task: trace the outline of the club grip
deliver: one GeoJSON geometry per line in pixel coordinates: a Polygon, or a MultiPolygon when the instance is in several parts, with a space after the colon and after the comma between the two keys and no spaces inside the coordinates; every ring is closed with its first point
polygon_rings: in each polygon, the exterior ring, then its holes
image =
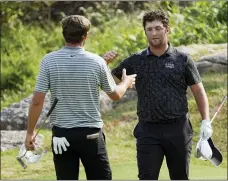
{"type": "Polygon", "coordinates": [[[225,100],[227,99],[227,96],[224,96],[222,102],[222,103],[226,101],[225,100]]]}
{"type": "Polygon", "coordinates": [[[55,107],[59,99],[56,97],[55,97],[54,101],[51,107],[46,116],[46,117],[50,117],[49,116],[55,107]]]}

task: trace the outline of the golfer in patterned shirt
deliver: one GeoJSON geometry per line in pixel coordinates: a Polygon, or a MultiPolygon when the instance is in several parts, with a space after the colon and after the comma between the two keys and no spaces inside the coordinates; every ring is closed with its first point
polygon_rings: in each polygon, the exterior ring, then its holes
{"type": "MultiPolygon", "coordinates": [[[[181,52],[172,46],[168,41],[168,34],[170,33],[169,20],[163,11],[157,10],[146,13],[143,17],[143,26],[146,37],[148,41],[149,47],[142,51],[132,55],[120,63],[117,67],[111,71],[116,81],[120,80],[122,75],[122,70],[126,68],[127,74],[137,74],[135,85],[138,97],[137,110],[138,119],[139,121],[134,130],[134,135],[136,139],[138,172],[139,171],[138,177],[142,180],[158,180],[161,165],[165,156],[169,174],[171,179],[178,180],[185,180],[189,179],[189,165],[192,148],[192,138],[193,132],[188,111],[188,106],[186,93],[189,86],[195,99],[202,118],[201,127],[201,137],[206,140],[212,135],[212,129],[210,121],[208,99],[203,86],[200,76],[192,58],[185,53],[181,52]]],[[[107,63],[111,62],[117,55],[115,51],[110,51],[103,56],[107,63]]]]}

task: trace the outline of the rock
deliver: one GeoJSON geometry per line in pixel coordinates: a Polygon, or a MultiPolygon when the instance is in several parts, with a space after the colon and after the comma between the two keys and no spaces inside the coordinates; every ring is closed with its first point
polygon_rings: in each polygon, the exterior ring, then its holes
{"type": "MultiPolygon", "coordinates": [[[[31,102],[32,98],[33,95],[30,95],[30,96],[26,98],[18,103],[14,103],[8,108],[4,108],[1,113],[1,130],[25,130],[27,127],[27,123],[29,106],[31,102]]],[[[51,94],[47,94],[45,98],[44,105],[41,115],[38,121],[38,127],[45,116],[50,107],[49,103],[50,95],[51,94]]],[[[47,123],[45,123],[43,127],[46,128],[50,128],[51,126],[47,123]]]]}
{"type": "MultiPolygon", "coordinates": [[[[26,131],[5,131],[1,130],[1,151],[5,151],[9,149],[18,147],[19,148],[24,142],[26,134],[26,131]]],[[[44,138],[43,137],[41,134],[38,134],[36,138],[36,143],[38,144],[42,144],[44,138]]]]}
{"type": "Polygon", "coordinates": [[[192,55],[198,52],[197,51],[196,49],[192,47],[181,46],[176,48],[178,49],[178,50],[186,53],[190,55],[192,55]]]}
{"type": "Polygon", "coordinates": [[[227,55],[223,54],[215,54],[217,55],[204,56],[199,59],[196,63],[196,65],[198,69],[200,74],[202,74],[206,72],[220,72],[227,73],[227,55]]]}
{"type": "MultiPolygon", "coordinates": [[[[26,98],[18,103],[14,103],[8,108],[4,108],[1,113],[1,130],[26,130],[27,126],[28,113],[30,102],[31,104],[32,95],[30,95],[30,96],[26,98]]],[[[107,94],[102,91],[100,93],[100,106],[101,106],[100,110],[102,114],[112,109],[112,101],[107,95],[107,94]]],[[[41,114],[39,118],[37,128],[40,124],[45,117],[50,108],[50,94],[47,94],[45,98],[43,109],[41,114]]],[[[43,128],[51,129],[51,125],[48,122],[50,121],[48,120],[47,119],[47,123],[44,123],[43,128]]]]}
{"type": "Polygon", "coordinates": [[[106,112],[111,110],[112,108],[112,102],[113,102],[108,96],[105,92],[101,91],[100,94],[100,111],[102,114],[106,113],[106,112]]]}
{"type": "Polygon", "coordinates": [[[177,47],[177,49],[188,54],[193,57],[194,57],[195,62],[200,74],[202,74],[206,72],[221,72],[226,73],[227,71],[227,44],[206,44],[208,45],[200,44],[192,44],[194,45],[185,46],[181,46],[177,47]]]}
{"type": "Polygon", "coordinates": [[[213,63],[221,64],[223,65],[227,65],[227,55],[225,54],[213,54],[215,55],[206,56],[202,56],[199,61],[207,61],[213,63]]]}
{"type": "Polygon", "coordinates": [[[125,103],[126,102],[130,100],[133,100],[137,98],[137,93],[135,87],[132,88],[127,90],[127,91],[123,97],[119,100],[117,101],[113,101],[113,108],[114,108],[119,104],[125,103]]]}

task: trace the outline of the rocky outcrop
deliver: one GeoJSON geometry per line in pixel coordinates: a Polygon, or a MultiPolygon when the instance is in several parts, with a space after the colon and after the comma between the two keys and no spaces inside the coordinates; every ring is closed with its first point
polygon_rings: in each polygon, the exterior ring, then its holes
{"type": "Polygon", "coordinates": [[[225,54],[215,54],[217,55],[204,56],[200,58],[201,59],[196,62],[196,65],[201,75],[202,74],[206,72],[222,72],[227,73],[227,55],[225,54]]]}
{"type": "Polygon", "coordinates": [[[208,72],[216,72],[227,73],[227,62],[228,64],[227,57],[227,44],[206,44],[208,45],[195,44],[197,45],[183,46],[178,47],[178,51],[179,50],[188,54],[193,57],[196,62],[196,65],[200,74],[202,74],[208,72]]]}
{"type": "MultiPolygon", "coordinates": [[[[25,130],[27,127],[28,110],[32,99],[32,95],[30,95],[30,96],[17,103],[13,103],[9,108],[3,108],[2,112],[1,113],[1,130],[25,130]]],[[[101,112],[102,114],[112,109],[112,100],[102,91],[101,90],[100,96],[101,112]]],[[[41,122],[45,117],[50,108],[50,94],[47,94],[44,102],[43,109],[38,121],[38,125],[36,126],[39,126],[41,122]]],[[[49,128],[51,127],[47,119],[47,123],[44,123],[43,128],[49,128]]]]}
{"type": "MultiPolygon", "coordinates": [[[[9,108],[3,108],[2,112],[1,113],[1,130],[25,130],[27,127],[28,110],[32,99],[32,95],[30,95],[30,96],[17,103],[13,103],[9,108]]],[[[49,103],[50,95],[51,94],[47,94],[45,98],[43,109],[40,117],[38,121],[38,125],[39,125],[47,113],[50,107],[49,103]]],[[[50,127],[48,126],[50,125],[46,124],[45,123],[44,128],[50,127]]]]}
{"type": "MultiPolygon", "coordinates": [[[[5,131],[1,130],[1,151],[5,151],[12,148],[19,147],[24,143],[25,138],[26,134],[26,132],[25,130],[21,131],[15,131],[17,130],[11,131],[5,131]]],[[[39,144],[40,143],[42,143],[44,138],[43,137],[41,134],[38,134],[36,138],[35,142],[39,144]]]]}

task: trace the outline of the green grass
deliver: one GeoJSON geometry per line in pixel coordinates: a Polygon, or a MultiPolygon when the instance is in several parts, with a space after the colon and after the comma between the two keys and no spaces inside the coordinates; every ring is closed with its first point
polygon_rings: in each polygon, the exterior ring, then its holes
{"type": "MultiPolygon", "coordinates": [[[[17,149],[8,154],[3,153],[2,162],[2,168],[1,172],[2,176],[2,179],[13,179],[22,180],[26,179],[45,180],[56,180],[55,175],[54,166],[52,160],[52,153],[48,152],[41,160],[41,161],[35,164],[30,164],[26,170],[22,169],[20,165],[17,162],[15,158],[17,154],[17,149]]],[[[111,143],[108,143],[108,148],[109,155],[111,162],[111,166],[113,174],[113,179],[117,180],[118,179],[127,179],[125,180],[133,179],[137,179],[137,164],[135,160],[135,155],[136,153],[134,148],[123,148],[125,147],[120,148],[126,152],[125,154],[116,152],[117,149],[110,149],[111,143]],[[121,156],[117,156],[116,153],[123,155],[121,156]]],[[[214,167],[211,163],[207,161],[197,160],[192,156],[190,167],[190,179],[226,179],[227,169],[224,164],[218,168],[214,167]]],[[[159,179],[169,179],[168,170],[164,161],[161,171],[159,179]]],[[[80,179],[86,179],[85,174],[83,167],[80,167],[80,179]]]]}
{"type": "MultiPolygon", "coordinates": [[[[127,180],[132,179],[136,180],[138,171],[137,170],[136,155],[135,140],[132,133],[137,122],[136,109],[136,100],[133,100],[117,105],[116,109],[109,112],[102,116],[105,123],[104,128],[106,136],[107,147],[114,180],[123,179],[127,180]]],[[[22,169],[16,160],[16,158],[19,149],[14,149],[1,153],[1,179],[15,179],[20,180],[25,179],[48,180],[56,180],[52,154],[50,149],[51,133],[47,130],[42,130],[41,132],[45,137],[45,143],[50,151],[41,159],[41,161],[35,164],[30,164],[26,170],[22,169]]],[[[213,130],[214,128],[213,139],[215,144],[222,152],[224,158],[222,164],[218,167],[213,166],[211,162],[197,159],[192,155],[190,165],[190,179],[196,180],[203,179],[213,179],[215,180],[227,178],[227,106],[224,106],[213,123],[213,130]]],[[[218,105],[222,99],[223,96],[227,94],[227,75],[218,73],[203,74],[203,80],[205,88],[208,94],[210,105],[211,118],[216,110],[218,105]]],[[[188,95],[189,103],[189,110],[191,114],[191,121],[194,129],[193,146],[193,151],[194,151],[196,144],[199,139],[200,115],[198,111],[194,100],[190,92],[188,95]]],[[[159,179],[169,179],[168,170],[164,160],[159,179]]],[[[86,179],[83,167],[80,167],[80,179],[86,179]]]]}

